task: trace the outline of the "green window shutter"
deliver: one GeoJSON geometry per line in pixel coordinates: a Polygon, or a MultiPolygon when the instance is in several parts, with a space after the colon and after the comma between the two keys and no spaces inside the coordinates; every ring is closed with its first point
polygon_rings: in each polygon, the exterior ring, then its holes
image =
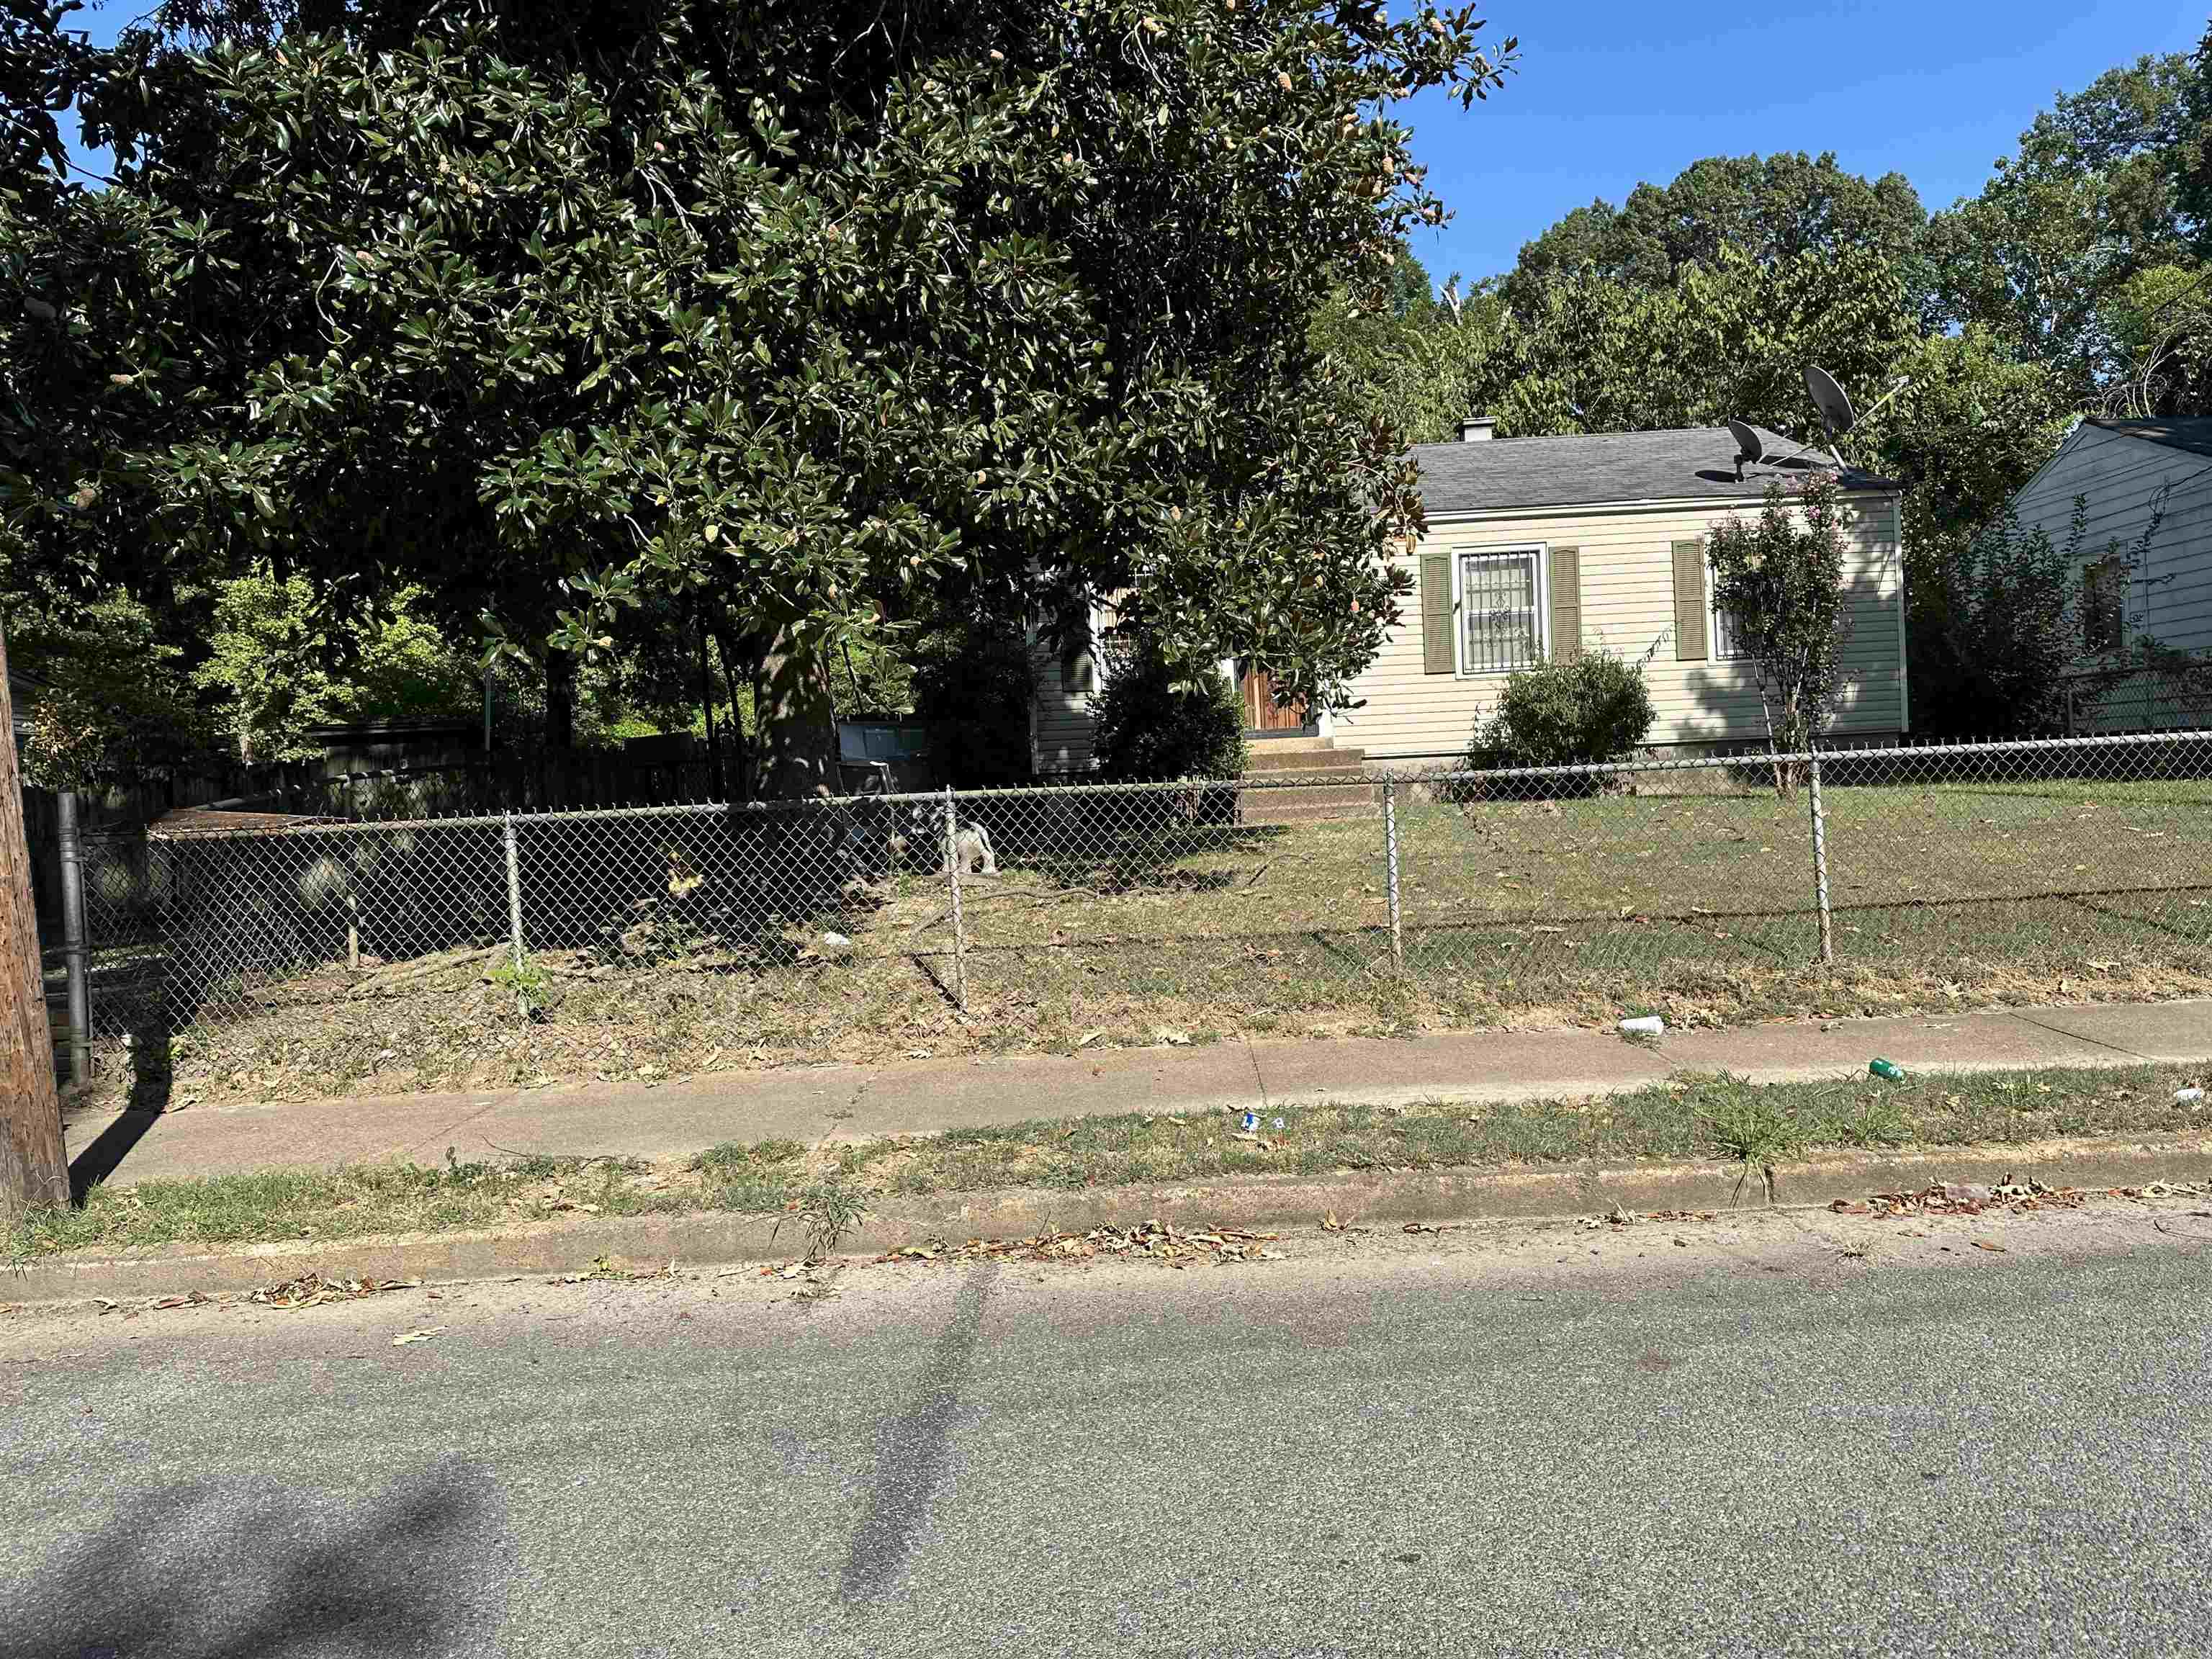
{"type": "Polygon", "coordinates": [[[1449,674],[1455,672],[1450,557],[1447,554],[1424,555],[1420,561],[1420,596],[1425,674],[1449,674]]]}
{"type": "Polygon", "coordinates": [[[1676,659],[1682,661],[1704,661],[1709,655],[1704,540],[1675,541],[1672,545],[1676,647],[1676,659]]]}
{"type": "Polygon", "coordinates": [[[1566,547],[1550,550],[1550,621],[1551,659],[1559,663],[1577,660],[1581,651],[1582,620],[1578,547],[1566,547]]]}

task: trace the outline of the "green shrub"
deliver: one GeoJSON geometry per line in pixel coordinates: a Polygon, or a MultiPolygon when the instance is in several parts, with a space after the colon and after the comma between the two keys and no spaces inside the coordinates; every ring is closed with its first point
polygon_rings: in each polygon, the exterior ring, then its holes
{"type": "Polygon", "coordinates": [[[924,633],[915,643],[912,685],[915,716],[930,726],[933,747],[944,780],[957,787],[987,787],[1025,781],[1030,764],[1029,717],[1035,672],[1029,640],[1019,622],[983,616],[924,633]]]}
{"type": "Polygon", "coordinates": [[[1469,751],[1468,763],[1474,769],[1595,763],[1623,759],[1642,745],[1656,717],[1641,664],[1627,661],[1601,648],[1566,661],[1547,661],[1510,676],[1494,716],[1477,732],[1469,751]]]}
{"type": "Polygon", "coordinates": [[[1242,775],[1246,758],[1243,717],[1235,690],[1212,665],[1180,674],[1150,648],[1139,644],[1110,667],[1097,705],[1096,744],[1102,776],[1111,781],[1162,781],[1186,778],[1232,778],[1242,775]]]}

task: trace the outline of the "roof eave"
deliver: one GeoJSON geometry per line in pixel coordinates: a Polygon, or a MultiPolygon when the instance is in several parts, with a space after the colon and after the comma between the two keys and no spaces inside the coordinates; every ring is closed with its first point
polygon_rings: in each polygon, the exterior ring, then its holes
{"type": "MultiPolygon", "coordinates": [[[[1613,498],[1588,501],[1571,500],[1477,507],[1430,509],[1427,515],[1431,521],[1454,521],[1516,515],[1555,514],[1563,512],[1624,513],[1764,506],[1764,494],[1758,495],[1705,495],[1639,498],[1613,498]]],[[[1840,495],[1902,497],[1905,486],[1893,481],[1866,477],[1842,487],[1840,495]]]]}

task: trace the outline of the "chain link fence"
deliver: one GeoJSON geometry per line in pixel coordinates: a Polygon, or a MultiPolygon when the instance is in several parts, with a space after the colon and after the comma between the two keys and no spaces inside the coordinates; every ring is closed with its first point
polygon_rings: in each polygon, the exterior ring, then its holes
{"type": "Polygon", "coordinates": [[[85,870],[97,1033],[132,1033],[141,1066],[173,1042],[255,1079],[289,1067],[368,1077],[398,1057],[447,1081],[638,1072],[755,1060],[1202,1039],[1237,1031],[1373,1030],[1666,1012],[1673,1023],[2068,994],[2156,994],[2206,988],[2212,896],[2212,732],[1730,757],[1527,770],[1274,773],[1223,782],[1054,787],[337,823],[264,822],[251,833],[88,838],[85,870]],[[477,1054],[514,1054],[509,1072],[426,1065],[430,1029],[477,1054]]]}

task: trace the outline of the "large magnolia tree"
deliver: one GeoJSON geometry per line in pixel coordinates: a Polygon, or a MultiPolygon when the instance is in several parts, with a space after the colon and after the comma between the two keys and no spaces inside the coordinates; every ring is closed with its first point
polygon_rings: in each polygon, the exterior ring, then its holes
{"type": "Polygon", "coordinates": [[[110,188],[15,190],[0,207],[0,261],[15,289],[6,433],[9,586],[137,584],[264,560],[343,612],[416,585],[441,617],[562,665],[606,647],[625,612],[673,599],[713,623],[755,680],[757,787],[791,795],[835,782],[830,665],[922,609],[1063,617],[1109,591],[1171,658],[1251,657],[1288,696],[1329,705],[1375,652],[1403,591],[1385,555],[1421,525],[1416,481],[1397,434],[1362,409],[1309,336],[1318,306],[1385,281],[1406,228],[1441,216],[1389,109],[1424,88],[1483,95],[1512,59],[1469,11],[1240,0],[973,0],[886,9],[872,0],[362,1],[350,8],[191,7],[185,35],[136,33],[87,72],[80,100],[123,159],[110,188]]]}

